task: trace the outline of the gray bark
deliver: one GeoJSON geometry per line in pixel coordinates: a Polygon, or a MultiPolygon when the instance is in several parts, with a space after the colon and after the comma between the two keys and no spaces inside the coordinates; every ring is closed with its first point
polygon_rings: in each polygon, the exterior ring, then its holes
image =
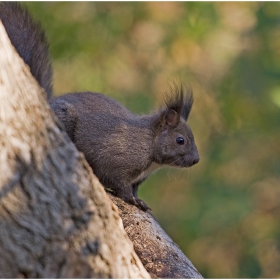
{"type": "Polygon", "coordinates": [[[28,68],[13,49],[1,22],[0,24],[0,175],[0,277],[9,278],[23,277],[72,278],[148,278],[149,276],[133,249],[133,245],[124,231],[116,208],[108,198],[104,190],[86,162],[83,155],[77,151],[75,147],[54,117],[45,98],[44,93],[30,73],[28,68]]]}
{"type": "Polygon", "coordinates": [[[174,242],[170,239],[151,215],[110,195],[113,204],[85,160],[83,155],[79,153],[53,114],[48,104],[44,93],[30,73],[28,68],[17,54],[11,45],[4,29],[0,21],[0,188],[0,277],[11,278],[21,277],[74,278],[149,278],[150,274],[154,278],[203,278],[174,242]]]}

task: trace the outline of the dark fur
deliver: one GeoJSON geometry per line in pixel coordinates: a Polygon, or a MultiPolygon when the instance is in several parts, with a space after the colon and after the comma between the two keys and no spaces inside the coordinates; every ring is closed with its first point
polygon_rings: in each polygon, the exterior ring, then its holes
{"type": "Polygon", "coordinates": [[[138,116],[133,114],[116,101],[102,94],[89,92],[67,94],[51,100],[50,104],[56,115],[64,124],[68,134],[79,150],[83,152],[88,162],[97,176],[105,187],[112,189],[115,194],[123,199],[144,209],[148,209],[145,203],[137,197],[137,191],[139,184],[145,180],[148,174],[135,180],[154,163],[161,165],[168,165],[182,167],[189,167],[198,162],[199,158],[192,131],[187,124],[183,115],[184,107],[190,108],[190,97],[186,97],[181,90],[179,100],[177,95],[167,103],[165,108],[151,115],[138,116]],[[176,143],[176,138],[180,136],[187,142],[182,147],[176,143]]]}
{"type": "Polygon", "coordinates": [[[169,86],[170,90],[166,94],[165,103],[166,107],[167,107],[176,111],[177,112],[187,121],[190,112],[193,104],[193,95],[192,90],[190,87],[186,88],[185,93],[182,83],[178,84],[174,82],[173,83],[173,84],[169,86]]]}
{"type": "MultiPolygon", "coordinates": [[[[132,113],[116,101],[100,93],[86,92],[67,94],[50,100],[50,104],[58,118],[62,121],[69,136],[79,150],[83,152],[89,164],[105,188],[113,190],[114,194],[144,210],[150,209],[147,205],[137,197],[137,191],[139,184],[145,180],[154,167],[162,165],[168,165],[180,167],[189,167],[198,162],[199,158],[192,131],[186,122],[188,118],[193,102],[192,92],[188,90],[185,94],[182,86],[174,85],[166,100],[165,107],[152,114],[140,116],[132,113]],[[177,137],[182,137],[185,141],[182,146],[177,143],[177,137]]],[[[42,31],[37,25],[32,22],[30,17],[25,10],[21,10],[17,4],[2,4],[0,15],[4,19],[8,33],[15,47],[29,65],[33,74],[37,79],[42,87],[51,95],[51,68],[47,51],[48,47],[42,31]],[[15,7],[15,11],[11,11],[11,7],[15,7]],[[6,10],[9,16],[4,15],[6,10]]]]}
{"type": "Polygon", "coordinates": [[[32,74],[47,94],[48,100],[52,94],[52,68],[48,48],[48,44],[43,30],[39,24],[33,21],[27,10],[17,3],[11,2],[0,2],[0,18],[13,45],[21,57],[30,68],[32,74]]]}

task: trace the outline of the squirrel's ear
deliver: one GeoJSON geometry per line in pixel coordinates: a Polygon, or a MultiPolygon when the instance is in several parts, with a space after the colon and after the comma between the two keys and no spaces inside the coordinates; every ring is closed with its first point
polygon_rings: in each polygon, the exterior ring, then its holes
{"type": "Polygon", "coordinates": [[[180,119],[180,114],[174,110],[172,109],[166,109],[161,113],[160,122],[160,127],[163,129],[173,128],[174,127],[179,123],[180,119]]]}
{"type": "Polygon", "coordinates": [[[165,102],[166,106],[169,110],[173,109],[174,110],[180,115],[181,115],[183,119],[187,121],[190,112],[192,107],[193,101],[193,95],[191,87],[185,87],[184,88],[182,84],[179,84],[173,83],[173,85],[170,85],[170,93],[166,95],[165,102]]]}

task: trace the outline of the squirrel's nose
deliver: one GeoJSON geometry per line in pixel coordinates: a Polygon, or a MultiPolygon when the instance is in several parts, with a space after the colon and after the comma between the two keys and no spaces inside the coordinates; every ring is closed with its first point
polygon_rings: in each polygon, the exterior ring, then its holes
{"type": "Polygon", "coordinates": [[[197,164],[199,161],[200,160],[199,157],[195,158],[193,161],[193,165],[197,164]]]}

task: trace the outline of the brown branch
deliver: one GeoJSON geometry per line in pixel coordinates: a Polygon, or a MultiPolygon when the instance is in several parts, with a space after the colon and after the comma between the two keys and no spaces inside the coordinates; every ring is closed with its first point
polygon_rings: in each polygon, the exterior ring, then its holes
{"type": "Polygon", "coordinates": [[[119,198],[110,195],[110,197],[114,203],[118,206],[120,216],[121,216],[125,230],[134,245],[134,249],[141,260],[144,266],[153,278],[203,278],[191,262],[165,232],[150,213],[144,212],[136,207],[126,203],[119,198]]]}

